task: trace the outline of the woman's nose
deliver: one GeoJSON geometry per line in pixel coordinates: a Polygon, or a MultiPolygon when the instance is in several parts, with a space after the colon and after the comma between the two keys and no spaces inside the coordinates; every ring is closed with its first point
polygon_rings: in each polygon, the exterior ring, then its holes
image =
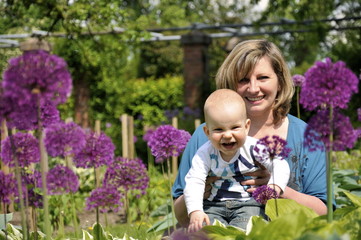
{"type": "Polygon", "coordinates": [[[249,82],[247,91],[248,90],[250,92],[255,92],[259,91],[258,81],[256,79],[251,79],[249,82]]]}

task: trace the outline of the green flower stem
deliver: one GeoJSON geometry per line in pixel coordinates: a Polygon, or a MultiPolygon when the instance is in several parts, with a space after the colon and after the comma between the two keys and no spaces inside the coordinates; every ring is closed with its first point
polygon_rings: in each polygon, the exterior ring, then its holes
{"type": "Polygon", "coordinates": [[[297,116],[300,120],[301,119],[300,108],[299,97],[300,87],[297,86],[296,88],[296,92],[297,106],[297,116]]]}
{"type": "Polygon", "coordinates": [[[48,170],[48,158],[45,146],[43,132],[43,124],[41,120],[40,97],[38,93],[37,102],[37,109],[38,131],[38,136],[40,155],[40,169],[42,182],[43,198],[44,221],[44,230],[46,237],[47,240],[51,239],[51,227],[49,213],[49,205],[47,191],[46,177],[48,170]]]}
{"type": "MultiPolygon", "coordinates": [[[[97,176],[98,176],[96,168],[94,166],[94,171],[95,183],[95,187],[99,186],[98,185],[98,183],[97,176]]],[[[99,208],[97,205],[96,210],[96,221],[97,225],[100,225],[99,218],[99,208]]],[[[100,238],[100,229],[98,226],[96,231],[97,239],[99,240],[100,238]]]]}
{"type": "Polygon", "coordinates": [[[326,167],[327,175],[326,173],[327,181],[327,219],[329,223],[333,221],[333,186],[332,188],[333,182],[332,163],[333,143],[333,108],[331,105],[329,109],[330,110],[329,114],[330,128],[330,133],[329,138],[330,146],[327,155],[326,163],[326,167]]]}
{"type": "Polygon", "coordinates": [[[21,219],[21,226],[23,230],[23,236],[24,240],[28,240],[29,239],[28,230],[26,222],[26,218],[24,202],[24,197],[23,199],[24,194],[22,190],[22,187],[21,174],[18,159],[18,157],[16,153],[15,147],[13,139],[12,134],[9,134],[9,137],[11,145],[11,149],[14,156],[15,168],[15,174],[19,196],[19,200],[21,219]]]}
{"type": "Polygon", "coordinates": [[[79,225],[78,223],[76,211],[74,194],[71,191],[70,194],[71,201],[72,215],[72,219],[74,226],[74,231],[76,239],[78,239],[80,235],[79,232],[79,225]]]}
{"type": "Polygon", "coordinates": [[[171,219],[173,227],[173,230],[176,230],[175,221],[174,223],[175,214],[173,202],[172,191],[172,187],[171,180],[172,176],[170,172],[170,160],[171,159],[167,158],[167,166],[168,180],[170,195],[170,202],[172,213],[172,219],[171,219]]]}

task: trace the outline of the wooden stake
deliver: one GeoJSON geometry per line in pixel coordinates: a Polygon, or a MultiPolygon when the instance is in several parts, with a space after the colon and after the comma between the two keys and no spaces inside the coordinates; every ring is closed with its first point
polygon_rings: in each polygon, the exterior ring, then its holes
{"type": "Polygon", "coordinates": [[[200,126],[201,122],[200,119],[195,119],[195,129],[196,129],[200,126]]]}
{"type": "Polygon", "coordinates": [[[127,114],[123,114],[121,115],[122,131],[122,156],[123,158],[127,158],[129,157],[128,146],[128,119],[127,114]]]}
{"type": "Polygon", "coordinates": [[[133,116],[128,116],[127,121],[128,119],[128,152],[129,156],[127,156],[131,159],[134,159],[135,155],[134,140],[134,120],[133,116]]]}

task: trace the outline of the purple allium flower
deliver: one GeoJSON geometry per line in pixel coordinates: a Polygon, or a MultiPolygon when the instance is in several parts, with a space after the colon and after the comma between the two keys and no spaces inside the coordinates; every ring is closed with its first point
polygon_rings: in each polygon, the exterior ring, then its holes
{"type": "Polygon", "coordinates": [[[177,116],[179,114],[179,110],[178,109],[174,109],[172,110],[165,110],[164,113],[165,116],[169,121],[173,119],[172,118],[177,116]]]}
{"type": "Polygon", "coordinates": [[[357,111],[358,117],[358,121],[360,121],[361,123],[361,108],[358,108],[357,111]]]}
{"type": "Polygon", "coordinates": [[[20,167],[24,167],[28,166],[32,163],[36,163],[40,161],[40,154],[38,141],[35,137],[30,134],[26,133],[19,132],[9,137],[2,141],[1,148],[1,155],[3,162],[11,167],[15,167],[14,154],[12,150],[14,148],[18,161],[20,167]],[[12,148],[11,141],[14,145],[12,148]],[[12,137],[12,142],[11,140],[12,137]]]}
{"type": "Polygon", "coordinates": [[[105,127],[108,128],[112,127],[112,124],[108,122],[106,122],[105,127]]]}
{"type": "Polygon", "coordinates": [[[189,133],[183,130],[179,130],[170,125],[162,125],[155,130],[148,142],[148,146],[150,147],[152,154],[156,158],[156,162],[159,163],[170,157],[174,156],[176,157],[180,155],[184,149],[188,141],[191,137],[189,133]]]}
{"type": "Polygon", "coordinates": [[[150,129],[149,128],[143,136],[143,140],[146,142],[148,142],[151,138],[151,137],[155,130],[151,128],[150,129]]]}
{"type": "Polygon", "coordinates": [[[56,166],[48,171],[46,179],[47,179],[47,188],[50,196],[51,195],[59,195],[70,192],[74,193],[78,190],[79,186],[79,181],[77,175],[69,168],[65,166],[60,165],[56,165],[56,166]]]}
{"type": "MultiPolygon", "coordinates": [[[[309,120],[308,125],[305,132],[305,145],[312,151],[319,149],[324,150],[324,146],[326,146],[327,151],[331,150],[330,138],[330,129],[331,123],[328,109],[324,110],[320,110],[309,120]]],[[[333,135],[332,150],[339,151],[343,151],[347,148],[352,148],[357,140],[359,136],[358,131],[354,129],[350,120],[347,116],[343,115],[339,110],[335,109],[333,112],[333,119],[332,123],[333,129],[333,135]]]]}
{"type": "Polygon", "coordinates": [[[84,131],[80,126],[73,122],[66,123],[62,122],[51,125],[45,129],[44,133],[45,133],[44,141],[48,154],[53,157],[61,156],[62,157],[74,155],[78,153],[82,150],[86,143],[86,135],[84,131]]]}
{"type": "MultiPolygon", "coordinates": [[[[42,185],[41,174],[39,171],[35,170],[32,173],[28,172],[23,172],[21,177],[22,185],[23,198],[28,200],[28,205],[37,208],[42,208],[43,206],[43,197],[41,194],[40,195],[36,189],[40,190],[42,185]]],[[[16,194],[17,198],[16,200],[18,203],[19,199],[19,193],[17,185],[16,187],[16,194]]]]}
{"type": "MultiPolygon", "coordinates": [[[[8,107],[9,107],[6,112],[5,116],[7,119],[8,124],[7,124],[9,128],[16,128],[20,130],[33,130],[38,128],[38,109],[35,101],[26,103],[19,105],[12,99],[8,97],[4,97],[3,100],[8,107]]],[[[42,127],[45,127],[56,122],[60,121],[60,117],[59,112],[55,105],[50,102],[40,102],[40,106],[42,127]]]]}
{"type": "Polygon", "coordinates": [[[191,233],[187,231],[187,229],[180,228],[173,231],[173,232],[170,237],[170,239],[175,240],[210,240],[210,239],[204,231],[191,232],[191,233]]]}
{"type": "Polygon", "coordinates": [[[302,87],[303,84],[305,80],[305,77],[304,76],[299,74],[296,74],[292,76],[292,81],[293,79],[294,86],[302,87]]]}
{"type": "Polygon", "coordinates": [[[189,117],[199,118],[201,113],[200,109],[199,108],[193,109],[188,106],[186,106],[183,108],[184,118],[189,117]]]}
{"type": "Polygon", "coordinates": [[[65,61],[59,57],[42,50],[35,50],[33,51],[27,51],[18,57],[10,59],[9,66],[5,71],[3,77],[3,87],[6,95],[10,96],[18,101],[19,105],[25,104],[34,100],[39,95],[42,102],[50,101],[55,105],[66,101],[71,92],[72,86],[72,80],[65,61]]]}
{"type": "Polygon", "coordinates": [[[265,162],[269,159],[271,160],[278,156],[282,158],[287,158],[291,150],[290,148],[286,147],[287,143],[287,141],[283,139],[276,135],[273,135],[269,140],[269,136],[267,136],[258,140],[254,148],[255,156],[256,160],[261,163],[265,162]]]}
{"type": "Polygon", "coordinates": [[[45,103],[41,104],[41,119],[43,127],[46,128],[46,127],[59,122],[60,120],[60,115],[58,110],[56,106],[50,102],[45,103]]]}
{"type": "Polygon", "coordinates": [[[121,199],[123,196],[117,189],[116,187],[110,186],[103,187],[105,186],[98,188],[97,188],[92,191],[90,195],[91,196],[87,198],[86,203],[86,209],[89,210],[93,209],[98,207],[101,212],[108,212],[106,211],[111,210],[114,212],[118,212],[123,205],[121,199]]]}
{"type": "Polygon", "coordinates": [[[333,63],[327,57],[324,62],[318,60],[305,74],[306,80],[301,89],[300,102],[306,110],[314,110],[319,107],[323,108],[327,106],[330,106],[342,108],[346,108],[349,101],[353,93],[358,93],[358,84],[359,80],[353,72],[347,68],[344,62],[340,61],[333,63]]]}
{"type": "Polygon", "coordinates": [[[277,198],[279,197],[277,193],[274,189],[267,185],[264,185],[257,187],[256,190],[255,190],[252,195],[255,200],[259,203],[262,204],[266,204],[268,200],[273,198],[277,198]]]}
{"type": "Polygon", "coordinates": [[[103,184],[105,186],[111,185],[115,187],[123,187],[126,191],[131,190],[136,190],[136,189],[140,190],[142,194],[145,194],[145,190],[147,189],[149,183],[149,179],[146,167],[141,159],[137,158],[133,159],[124,158],[120,157],[116,157],[113,163],[109,165],[105,173],[103,184]]]}
{"type": "Polygon", "coordinates": [[[11,174],[6,174],[2,171],[0,169],[0,183],[1,181],[0,188],[0,204],[6,203],[4,204],[10,204],[11,201],[11,197],[15,195],[17,189],[16,186],[16,181],[14,175],[10,173],[11,174]]]}
{"type": "Polygon", "coordinates": [[[95,167],[95,168],[99,167],[103,165],[109,165],[113,162],[114,158],[114,153],[115,147],[109,137],[103,133],[98,134],[94,132],[90,132],[86,134],[86,144],[80,152],[76,154],[73,160],[76,166],[77,167],[90,168],[95,167]]]}

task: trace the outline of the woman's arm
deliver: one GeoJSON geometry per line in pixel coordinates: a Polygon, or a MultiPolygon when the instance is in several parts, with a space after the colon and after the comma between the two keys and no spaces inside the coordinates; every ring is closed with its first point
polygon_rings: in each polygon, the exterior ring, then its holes
{"type": "Polygon", "coordinates": [[[327,214],[327,207],[323,201],[322,201],[318,198],[317,197],[298,192],[291,188],[290,187],[286,187],[284,193],[280,196],[283,198],[295,200],[296,202],[312,209],[319,215],[323,215],[327,214]]]}

